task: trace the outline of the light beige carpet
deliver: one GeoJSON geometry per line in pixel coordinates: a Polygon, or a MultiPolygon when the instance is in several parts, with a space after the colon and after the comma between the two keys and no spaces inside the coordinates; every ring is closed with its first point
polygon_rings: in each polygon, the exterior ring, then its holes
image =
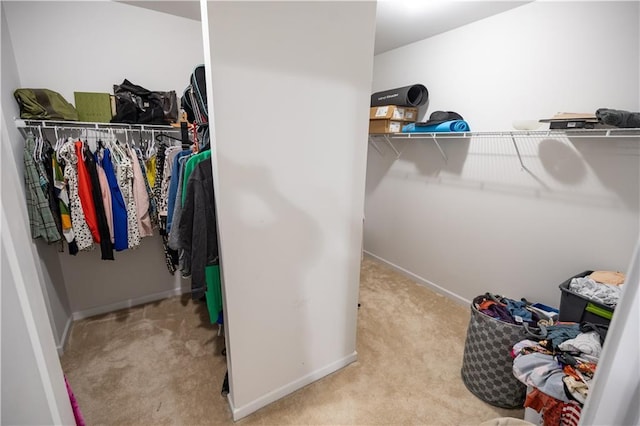
{"type": "MultiPolygon", "coordinates": [[[[477,425],[489,419],[508,416],[522,419],[524,410],[504,410],[484,403],[467,390],[461,380],[460,374],[469,310],[366,257],[362,265],[357,345],[358,361],[343,369],[280,400],[241,420],[237,424],[287,425],[296,424],[337,425],[477,425]]],[[[127,425],[191,425],[234,424],[225,398],[219,394],[227,364],[221,353],[225,340],[217,335],[217,326],[209,325],[205,306],[180,297],[74,322],[62,364],[88,425],[108,424],[127,425]]]]}

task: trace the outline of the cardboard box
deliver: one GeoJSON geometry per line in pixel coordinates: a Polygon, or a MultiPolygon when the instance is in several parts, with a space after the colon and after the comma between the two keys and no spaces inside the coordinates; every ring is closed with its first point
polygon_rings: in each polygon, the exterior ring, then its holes
{"type": "Polygon", "coordinates": [[[414,107],[405,107],[392,105],[383,106],[373,107],[370,108],[370,120],[376,120],[381,119],[390,120],[398,120],[415,122],[417,118],[418,109],[414,107]]]}
{"type": "Polygon", "coordinates": [[[412,107],[405,107],[404,117],[403,120],[409,122],[417,122],[418,108],[412,107]]]}
{"type": "Polygon", "coordinates": [[[542,122],[565,121],[591,121],[596,122],[598,121],[596,115],[591,113],[573,113],[561,112],[556,114],[552,117],[548,119],[542,119],[538,121],[542,122]]]}
{"type": "Polygon", "coordinates": [[[75,103],[75,107],[78,113],[78,120],[84,122],[109,123],[113,117],[112,112],[111,95],[107,93],[79,92],[74,92],[75,103]]]}
{"type": "Polygon", "coordinates": [[[371,119],[369,122],[369,134],[379,134],[400,133],[405,122],[397,120],[381,119],[371,119]]]}

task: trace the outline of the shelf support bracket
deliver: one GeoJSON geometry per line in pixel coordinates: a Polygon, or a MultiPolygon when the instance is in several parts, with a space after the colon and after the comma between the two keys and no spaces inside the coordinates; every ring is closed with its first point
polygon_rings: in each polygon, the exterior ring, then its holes
{"type": "Polygon", "coordinates": [[[370,135],[368,139],[369,141],[369,143],[371,143],[377,152],[382,156],[384,155],[378,146],[373,139],[372,135],[371,137],[370,135]]]}
{"type": "Polygon", "coordinates": [[[395,147],[390,140],[389,136],[386,134],[385,133],[384,138],[385,140],[393,150],[396,154],[396,158],[399,158],[401,154],[400,153],[395,147]]]}
{"type": "Polygon", "coordinates": [[[524,164],[522,159],[521,154],[517,145],[516,140],[513,134],[510,135],[519,160],[519,161],[521,165],[521,170],[525,170],[529,171],[525,165],[524,164]]]}
{"type": "Polygon", "coordinates": [[[448,159],[445,153],[438,142],[435,134],[432,134],[432,138],[439,151],[445,162],[446,163],[448,163],[448,159]]]}
{"type": "Polygon", "coordinates": [[[517,145],[515,136],[512,134],[510,134],[511,139],[513,143],[518,156],[519,161],[521,165],[521,171],[525,171],[526,172],[531,176],[541,185],[547,190],[550,190],[549,186],[537,176],[529,169],[525,166],[522,160],[521,154],[517,145]]]}

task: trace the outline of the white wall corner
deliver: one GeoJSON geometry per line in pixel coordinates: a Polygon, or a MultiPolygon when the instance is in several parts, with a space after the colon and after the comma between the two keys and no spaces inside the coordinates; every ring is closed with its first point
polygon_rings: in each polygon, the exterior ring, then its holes
{"type": "Polygon", "coordinates": [[[237,421],[249,415],[273,402],[302,388],[357,361],[357,352],[355,352],[341,359],[331,363],[279,388],[260,397],[240,407],[235,407],[230,393],[228,396],[229,403],[233,414],[234,421],[237,421]]]}

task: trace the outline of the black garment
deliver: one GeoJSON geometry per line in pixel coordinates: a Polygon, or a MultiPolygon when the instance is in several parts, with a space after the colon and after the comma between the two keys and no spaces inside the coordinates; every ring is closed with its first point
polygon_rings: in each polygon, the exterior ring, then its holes
{"type": "MultiPolygon", "coordinates": [[[[54,151],[48,141],[46,141],[47,146],[42,155],[42,164],[48,181],[47,188],[45,195],[47,197],[49,206],[53,216],[54,221],[60,235],[63,236],[61,220],[61,214],[58,202],[58,198],[55,192],[52,158],[54,151]]],[[[64,243],[65,239],[61,238],[59,242],[59,250],[60,252],[64,251],[64,243]]]]}
{"type": "Polygon", "coordinates": [[[600,338],[600,342],[603,346],[608,331],[609,325],[605,324],[598,324],[587,322],[582,322],[580,325],[580,332],[585,333],[593,331],[597,332],[600,338]]]}
{"type": "MultiPolygon", "coordinates": [[[[162,238],[162,241],[165,258],[165,263],[169,272],[173,275],[177,269],[176,267],[179,263],[179,256],[177,251],[169,248],[168,243],[168,235],[166,231],[166,217],[159,216],[158,222],[159,228],[159,232],[162,238]]],[[[159,201],[161,197],[161,192],[165,159],[165,153],[167,146],[163,143],[161,143],[156,154],[156,176],[153,191],[155,198],[159,201]]]]}
{"type": "Polygon", "coordinates": [[[184,251],[184,256],[191,260],[192,290],[192,298],[197,299],[206,289],[206,276],[205,269],[207,265],[214,265],[218,263],[218,242],[215,209],[212,166],[210,157],[198,163],[189,177],[187,185],[185,202],[179,224],[179,245],[184,251]]]}
{"type": "Polygon", "coordinates": [[[102,197],[101,188],[94,156],[86,146],[84,152],[84,161],[88,171],[92,188],[92,197],[94,202],[98,224],[98,229],[100,237],[101,256],[102,260],[114,260],[113,247],[111,240],[110,233],[106,216],[102,197]]]}

